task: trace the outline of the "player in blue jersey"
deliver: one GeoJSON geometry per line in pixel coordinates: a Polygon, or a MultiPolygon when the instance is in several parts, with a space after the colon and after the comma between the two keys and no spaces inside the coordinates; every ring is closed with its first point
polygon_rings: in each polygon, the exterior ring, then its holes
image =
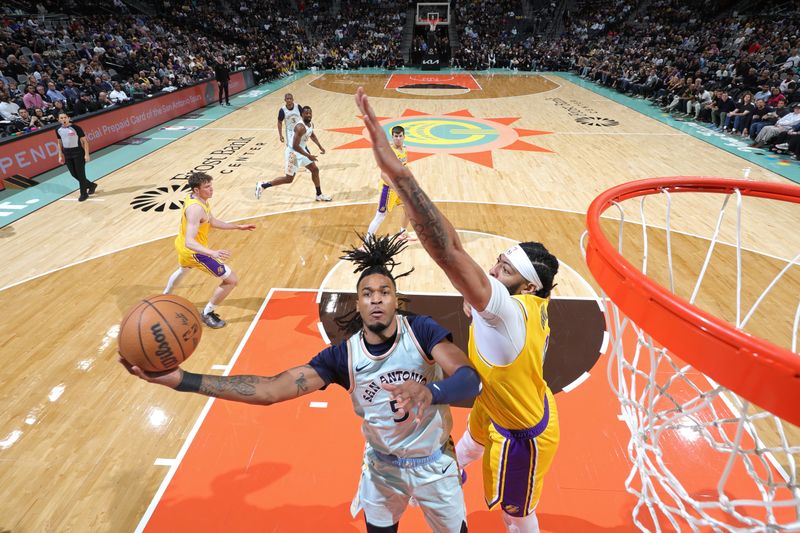
{"type": "Polygon", "coordinates": [[[351,507],[353,517],[363,508],[368,533],[393,533],[398,531],[399,520],[412,497],[417,501],[430,527],[437,533],[462,533],[467,531],[465,505],[451,435],[452,421],[448,404],[468,402],[480,392],[480,379],[464,353],[453,344],[450,333],[428,316],[407,316],[399,314],[395,278],[391,271],[397,263],[392,259],[406,244],[397,236],[365,239],[362,249],[353,249],[344,257],[354,262],[358,274],[356,311],[336,321],[351,336],[340,344],[326,348],[305,365],[289,369],[275,376],[221,376],[194,374],[178,368],[165,375],[149,374],[120,360],[129,371],[142,379],[178,390],[247,403],[267,405],[300,397],[333,384],[339,385],[350,393],[356,415],[363,417],[362,432],[366,440],[364,464],[358,490],[351,507]]]}

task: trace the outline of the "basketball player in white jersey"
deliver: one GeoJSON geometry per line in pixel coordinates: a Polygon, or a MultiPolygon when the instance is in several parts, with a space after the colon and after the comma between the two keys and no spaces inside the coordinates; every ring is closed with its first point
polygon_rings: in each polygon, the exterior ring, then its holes
{"type": "Polygon", "coordinates": [[[300,110],[302,106],[294,102],[293,94],[287,93],[284,97],[285,103],[278,112],[277,129],[279,133],[279,138],[281,143],[285,143],[284,132],[286,132],[287,139],[293,131],[296,124],[302,120],[301,114],[300,110]]]}
{"type": "Polygon", "coordinates": [[[258,181],[255,190],[255,199],[260,199],[263,189],[284,184],[292,183],[300,166],[305,166],[311,173],[316,192],[316,201],[322,201],[327,202],[332,200],[331,196],[324,195],[321,190],[319,175],[319,169],[316,164],[317,158],[308,151],[307,144],[309,138],[317,145],[321,154],[325,154],[325,150],[319,142],[315,134],[312,119],[312,110],[308,105],[301,109],[302,120],[296,123],[293,130],[287,132],[287,146],[285,152],[285,175],[270,181],[258,181]]]}
{"type": "Polygon", "coordinates": [[[523,242],[500,254],[494,266],[486,272],[465,250],[453,226],[423,191],[412,172],[397,159],[363,89],[359,87],[355,98],[372,141],[374,158],[404,203],[424,248],[462,295],[472,318],[468,350],[470,360],[481,377],[483,388],[470,413],[468,429],[456,447],[459,465],[463,466],[481,458],[483,467],[484,497],[489,509],[499,508],[508,533],[539,533],[540,529],[535,511],[543,489],[543,480],[552,463],[559,444],[560,434],[557,405],[545,379],[543,367],[550,336],[548,305],[560,262],[540,242],[523,242]]]}
{"type": "Polygon", "coordinates": [[[183,391],[252,404],[267,405],[292,399],[337,384],[350,393],[355,413],[363,419],[362,430],[366,445],[359,488],[351,506],[353,517],[363,508],[368,533],[397,533],[400,518],[412,497],[419,505],[429,526],[435,533],[463,533],[467,532],[465,507],[459,471],[451,438],[452,420],[448,404],[470,402],[480,391],[480,379],[464,353],[453,344],[451,334],[428,316],[403,316],[398,314],[395,278],[387,265],[395,266],[392,259],[406,244],[395,236],[364,240],[364,250],[351,250],[345,258],[357,263],[356,272],[361,272],[357,285],[356,311],[337,320],[337,324],[352,335],[340,344],[326,348],[305,365],[289,369],[273,377],[247,375],[227,376],[193,374],[178,368],[164,375],[146,373],[120,359],[128,371],[142,379],[183,391]]]}

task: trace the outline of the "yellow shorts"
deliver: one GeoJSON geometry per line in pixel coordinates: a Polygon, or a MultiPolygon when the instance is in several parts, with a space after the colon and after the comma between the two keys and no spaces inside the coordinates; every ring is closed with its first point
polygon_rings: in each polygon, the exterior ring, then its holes
{"type": "Polygon", "coordinates": [[[178,253],[179,263],[181,267],[196,268],[200,269],[213,276],[218,277],[223,279],[227,278],[231,271],[228,266],[207,255],[196,253],[190,255],[178,253]]]}
{"type": "Polygon", "coordinates": [[[402,202],[394,190],[389,186],[384,184],[381,190],[378,209],[379,212],[390,212],[398,205],[402,205],[402,202]]]}
{"type": "Polygon", "coordinates": [[[542,492],[544,477],[550,467],[558,446],[560,433],[556,403],[549,388],[546,393],[549,414],[546,428],[536,436],[534,428],[510,431],[493,423],[490,415],[478,398],[469,416],[469,431],[474,440],[484,446],[483,463],[484,497],[490,510],[499,505],[509,515],[521,517],[529,515],[534,511],[542,492]]]}

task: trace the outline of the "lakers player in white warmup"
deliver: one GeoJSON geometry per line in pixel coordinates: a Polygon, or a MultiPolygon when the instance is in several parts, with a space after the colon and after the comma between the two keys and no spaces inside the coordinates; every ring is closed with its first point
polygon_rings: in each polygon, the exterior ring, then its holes
{"type": "Polygon", "coordinates": [[[292,183],[300,165],[308,168],[311,173],[316,192],[316,201],[331,201],[332,197],[322,194],[319,176],[319,169],[316,164],[317,158],[308,151],[307,143],[309,139],[317,145],[321,154],[325,154],[325,150],[319,142],[315,134],[312,119],[312,110],[308,105],[300,109],[302,119],[295,124],[292,130],[287,129],[287,146],[285,150],[285,175],[270,181],[257,181],[255,192],[256,199],[260,199],[264,189],[279,185],[292,183]]]}
{"type": "Polygon", "coordinates": [[[437,533],[463,533],[467,531],[466,514],[459,470],[451,437],[452,421],[448,404],[469,402],[479,393],[480,379],[464,353],[453,344],[450,333],[428,316],[406,316],[398,314],[395,278],[390,269],[396,265],[392,258],[406,245],[398,236],[364,240],[363,249],[352,249],[345,258],[357,263],[355,271],[361,273],[357,285],[357,308],[353,313],[337,319],[337,323],[351,336],[340,344],[326,348],[305,365],[287,370],[274,377],[252,376],[220,376],[193,374],[178,368],[165,375],[150,375],[119,360],[132,373],[143,379],[179,390],[247,403],[267,405],[295,398],[336,384],[349,391],[356,414],[363,418],[362,431],[367,443],[358,491],[351,508],[354,517],[363,508],[368,533],[396,533],[401,516],[412,497],[417,501],[431,529],[437,533]]]}

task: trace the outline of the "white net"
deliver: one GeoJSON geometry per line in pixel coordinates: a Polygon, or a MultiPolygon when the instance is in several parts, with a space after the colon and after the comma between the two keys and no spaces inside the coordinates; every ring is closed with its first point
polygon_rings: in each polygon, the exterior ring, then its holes
{"type": "MultiPolygon", "coordinates": [[[[624,298],[615,303],[607,299],[607,326],[611,339],[607,377],[621,404],[620,418],[632,432],[627,451],[632,464],[625,488],[639,499],[633,511],[634,524],[643,531],[800,531],[800,485],[797,478],[800,455],[800,429],[760,408],[722,386],[681,359],[690,355],[670,353],[625,314],[624,298]]],[[[694,194],[679,206],[692,212],[688,226],[677,232],[674,227],[676,196],[664,189],[658,196],[643,196],[615,204],[617,220],[602,220],[603,232],[620,254],[661,286],[729,322],[733,327],[755,333],[796,353],[800,313],[800,241],[794,233],[774,236],[796,251],[778,257],[756,252],[743,245],[743,225],[746,220],[758,226],[782,218],[800,220],[797,205],[744,197],[738,189],[732,195],[694,194]],[[695,234],[704,227],[710,231],[706,237],[695,234]],[[635,225],[625,221],[633,214],[635,225]],[[709,220],[697,218],[709,212],[709,220]],[[745,208],[753,208],[748,219],[745,208]]]]}

